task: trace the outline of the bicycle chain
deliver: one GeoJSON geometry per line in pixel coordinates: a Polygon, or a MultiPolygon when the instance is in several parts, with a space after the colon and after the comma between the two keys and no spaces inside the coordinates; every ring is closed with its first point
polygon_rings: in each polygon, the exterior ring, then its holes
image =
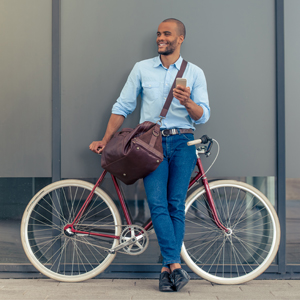
{"type": "MultiPolygon", "coordinates": [[[[115,252],[118,252],[129,255],[138,255],[142,253],[147,249],[149,242],[149,235],[153,234],[154,233],[154,229],[147,231],[142,227],[138,225],[93,225],[93,227],[106,227],[104,228],[111,227],[125,227],[122,231],[120,235],[120,240],[121,240],[123,232],[127,229],[132,228],[136,228],[141,232],[143,232],[143,237],[146,237],[146,242],[143,243],[142,248],[140,251],[131,252],[132,246],[130,249],[124,250],[122,249],[128,246],[135,245],[138,241],[138,240],[131,243],[130,242],[129,245],[127,240],[122,243],[120,243],[114,248],[118,248],[123,244],[128,244],[123,247],[117,250],[115,250],[111,248],[104,247],[90,243],[91,242],[85,241],[86,242],[80,241],[88,245],[92,246],[96,248],[102,249],[112,254],[115,252]]],[[[99,237],[87,234],[81,234],[75,233],[74,237],[71,238],[88,236],[97,239],[102,237],[99,237]]],[[[80,224],[80,226],[84,226],[84,224],[80,224]]]]}

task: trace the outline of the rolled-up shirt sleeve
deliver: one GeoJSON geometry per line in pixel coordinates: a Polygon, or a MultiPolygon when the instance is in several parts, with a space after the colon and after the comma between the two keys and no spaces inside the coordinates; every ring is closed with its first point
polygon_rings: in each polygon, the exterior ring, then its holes
{"type": "Polygon", "coordinates": [[[191,98],[195,103],[203,108],[203,114],[200,119],[196,120],[193,120],[194,123],[198,125],[199,124],[203,124],[207,122],[209,120],[210,116],[210,109],[208,96],[206,79],[204,74],[202,70],[200,68],[198,73],[197,71],[197,76],[190,96],[191,98]]]}
{"type": "Polygon", "coordinates": [[[129,75],[125,85],[122,90],[120,95],[116,102],[113,106],[112,109],[112,113],[115,114],[119,115],[123,115],[125,118],[135,110],[137,103],[137,98],[141,91],[141,79],[139,67],[139,63],[136,63],[129,75]]]}

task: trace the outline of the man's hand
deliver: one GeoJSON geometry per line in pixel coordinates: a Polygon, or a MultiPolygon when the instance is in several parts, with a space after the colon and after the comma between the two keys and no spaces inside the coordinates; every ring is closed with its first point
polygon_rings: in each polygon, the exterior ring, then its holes
{"type": "Polygon", "coordinates": [[[111,114],[111,116],[109,120],[105,134],[102,140],[100,141],[95,141],[90,144],[89,149],[95,153],[100,154],[104,149],[108,142],[116,131],[120,128],[124,121],[125,117],[121,115],[111,114]]]}
{"type": "Polygon", "coordinates": [[[173,96],[180,101],[180,104],[186,106],[192,101],[190,98],[190,89],[189,87],[185,87],[181,85],[177,85],[176,88],[173,89],[173,96]]]}
{"type": "Polygon", "coordinates": [[[198,105],[191,99],[190,98],[190,89],[189,87],[185,87],[181,85],[177,85],[173,90],[173,96],[177,99],[179,100],[181,105],[185,106],[186,109],[188,113],[193,120],[198,120],[202,117],[203,113],[203,108],[199,105],[198,105]]]}
{"type": "Polygon", "coordinates": [[[89,149],[92,151],[98,154],[102,154],[101,153],[105,147],[107,143],[103,141],[94,141],[90,144],[89,149]]]}

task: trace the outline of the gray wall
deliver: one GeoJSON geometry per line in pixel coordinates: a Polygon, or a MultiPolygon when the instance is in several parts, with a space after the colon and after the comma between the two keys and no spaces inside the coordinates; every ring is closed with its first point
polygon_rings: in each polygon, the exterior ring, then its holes
{"type": "Polygon", "coordinates": [[[0,177],[46,177],[51,176],[51,48],[51,0],[28,0],[24,1],[16,0],[0,0],[0,105],[0,139],[1,143],[0,152],[0,177]]]}
{"type": "Polygon", "coordinates": [[[300,124],[300,86],[299,82],[300,78],[300,38],[299,34],[300,22],[299,16],[300,8],[300,0],[287,0],[285,3],[285,66],[286,112],[286,178],[300,178],[300,158],[299,160],[300,146],[299,132],[300,124]]]}
{"type": "MultiPolygon", "coordinates": [[[[221,143],[221,152],[220,157],[209,176],[262,176],[275,175],[275,148],[276,143],[275,128],[275,63],[274,0],[268,0],[229,0],[225,1],[221,0],[189,0],[184,2],[176,0],[156,0],[148,1],[134,0],[120,1],[116,0],[104,1],[91,0],[87,1],[73,0],[62,0],[62,177],[98,177],[100,170],[100,158],[87,149],[91,141],[102,139],[113,103],[117,98],[133,65],[137,61],[157,55],[155,42],[157,26],[164,19],[168,17],[178,18],[184,22],[187,28],[187,36],[182,48],[183,57],[201,67],[206,74],[212,113],[211,119],[206,125],[197,127],[196,136],[200,137],[204,133],[216,138],[221,143]]],[[[139,120],[137,111],[126,120],[125,126],[135,126],[139,120]]]]}

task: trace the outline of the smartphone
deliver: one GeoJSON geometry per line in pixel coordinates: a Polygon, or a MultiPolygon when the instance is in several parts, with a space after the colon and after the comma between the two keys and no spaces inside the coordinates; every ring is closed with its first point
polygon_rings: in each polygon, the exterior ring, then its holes
{"type": "Polygon", "coordinates": [[[187,83],[187,79],[183,78],[176,78],[176,87],[177,85],[181,85],[185,87],[186,87],[187,83]]]}

